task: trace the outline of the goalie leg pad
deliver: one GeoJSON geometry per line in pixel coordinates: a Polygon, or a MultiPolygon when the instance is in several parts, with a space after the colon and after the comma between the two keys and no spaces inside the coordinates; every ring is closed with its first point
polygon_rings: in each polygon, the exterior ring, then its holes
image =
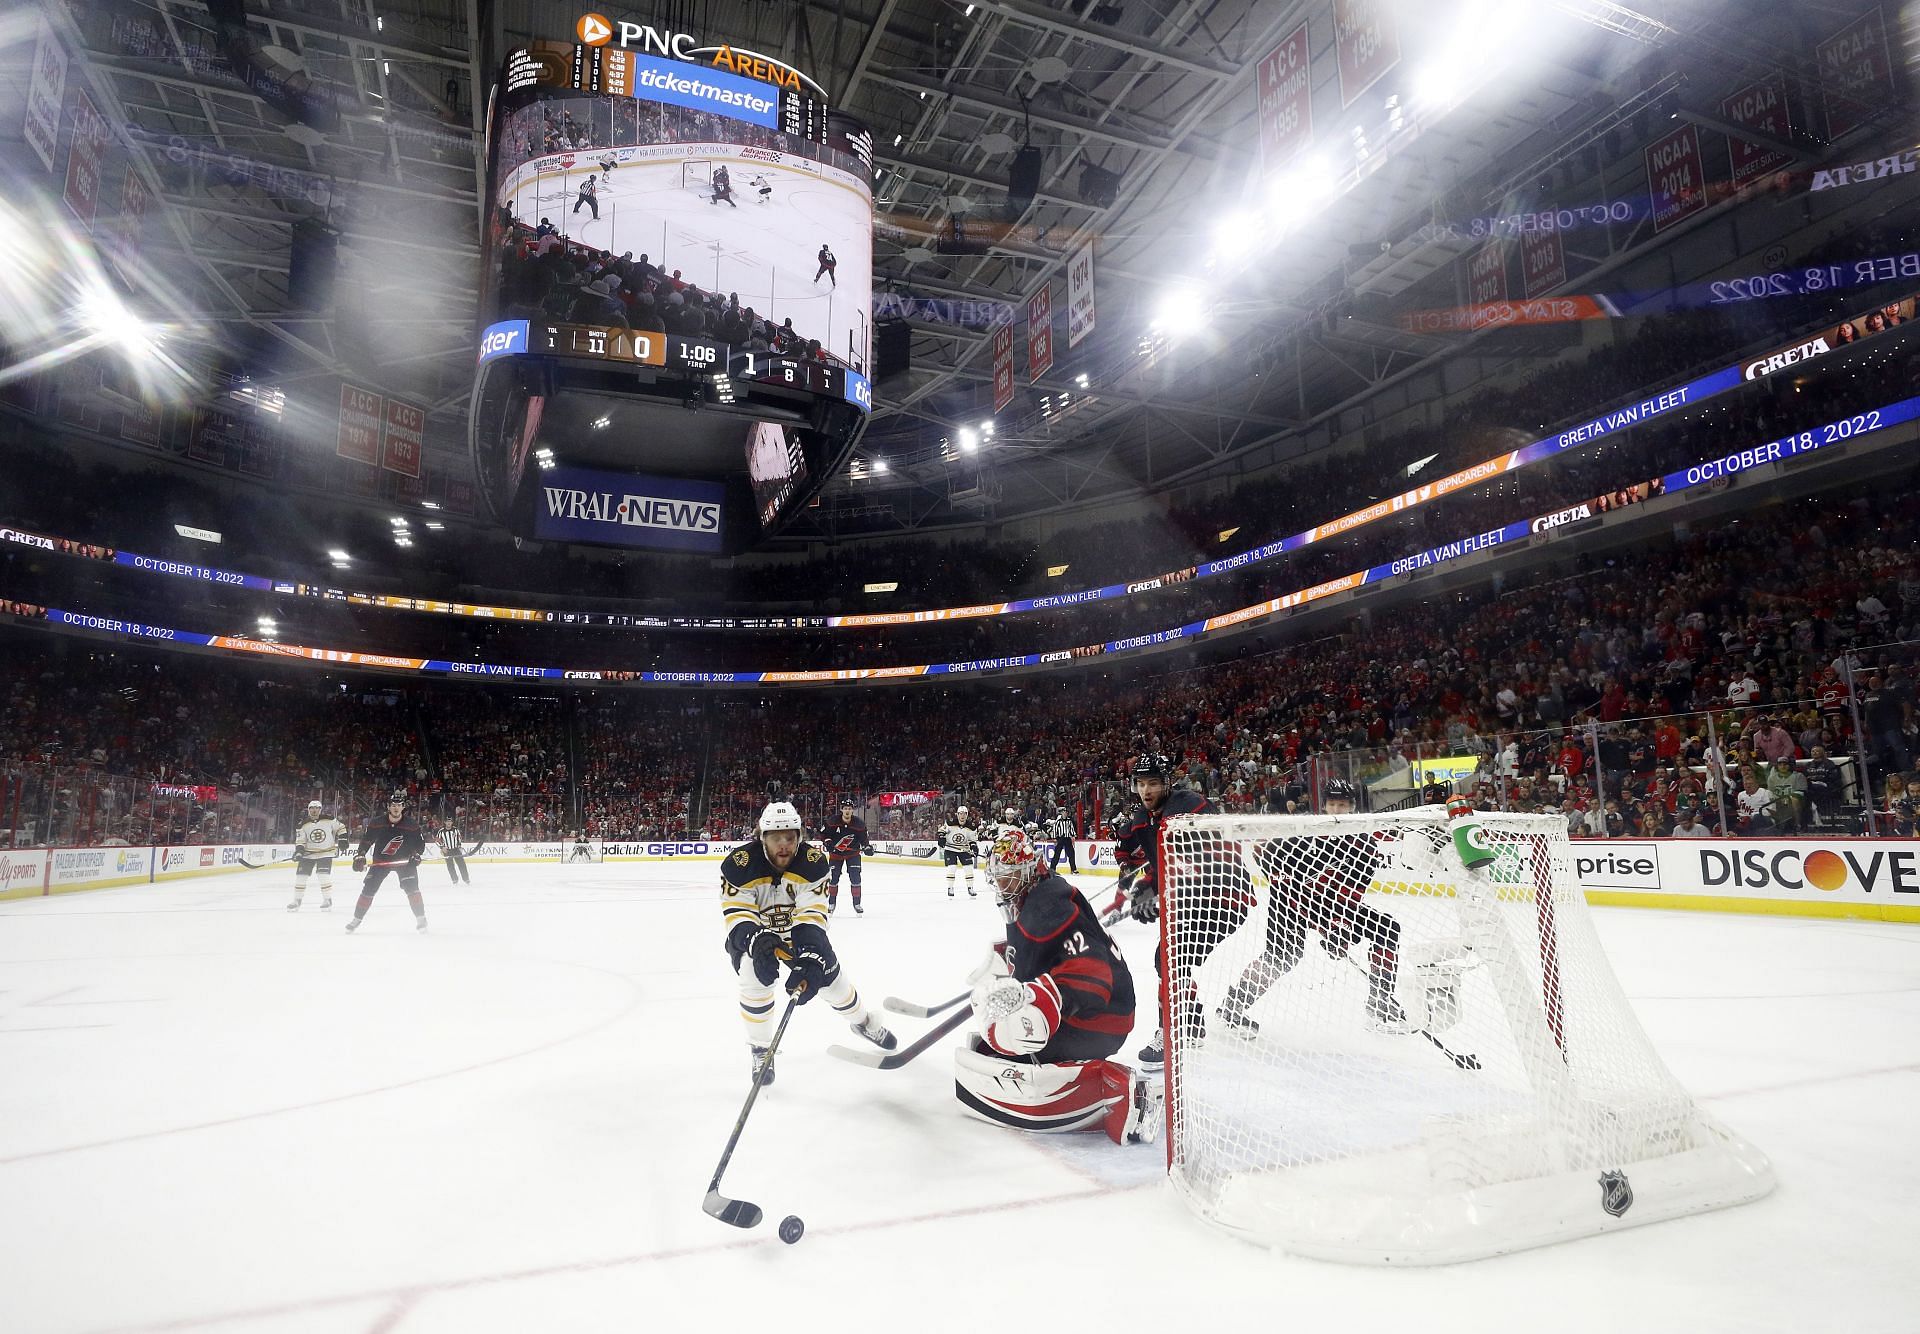
{"type": "Polygon", "coordinates": [[[1129,1114],[1133,1082],[1129,1069],[1105,1060],[1052,1064],[1005,1058],[963,1046],[955,1051],[955,1089],[957,1098],[969,1112],[991,1122],[1034,1133],[1066,1133],[1091,1130],[1104,1131],[1118,1140],[1129,1114]]]}

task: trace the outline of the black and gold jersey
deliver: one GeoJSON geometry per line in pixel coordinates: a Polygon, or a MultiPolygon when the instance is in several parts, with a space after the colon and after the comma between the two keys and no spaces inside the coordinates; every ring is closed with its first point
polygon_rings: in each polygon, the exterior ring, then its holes
{"type": "Polygon", "coordinates": [[[811,924],[825,930],[828,920],[828,901],[824,884],[830,867],[829,856],[820,846],[803,840],[784,873],[776,868],[767,855],[758,836],[728,852],[722,862],[722,907],[725,928],[729,934],[743,922],[770,929],[789,941],[793,926],[811,924]]]}

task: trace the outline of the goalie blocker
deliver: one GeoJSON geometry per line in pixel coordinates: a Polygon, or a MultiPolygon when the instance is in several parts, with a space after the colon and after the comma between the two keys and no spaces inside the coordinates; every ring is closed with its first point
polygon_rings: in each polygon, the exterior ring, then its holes
{"type": "Polygon", "coordinates": [[[1221,1229],[1304,1256],[1352,1262],[1424,1264],[1479,1258],[1746,1202],[1767,1194],[1774,1182],[1766,1157],[1701,1110],[1660,1059],[1614,979],[1578,881],[1564,823],[1559,818],[1477,813],[1460,802],[1452,815],[1438,807],[1375,815],[1175,816],[1161,833],[1162,905],[1169,973],[1196,978],[1197,993],[1171,988],[1166,1102],[1170,1177],[1189,1208],[1221,1229]],[[1392,920],[1396,969],[1362,964],[1344,952],[1361,907],[1392,920]],[[1209,995],[1253,1023],[1198,1037],[1184,1010],[1209,995]],[[1306,924],[1338,948],[1297,950],[1303,884],[1337,908],[1306,924]],[[1245,928],[1225,935],[1222,898],[1249,879],[1256,897],[1245,928]],[[1387,987],[1405,1018],[1389,1027],[1377,1021],[1387,987]],[[1274,920],[1285,922],[1281,972],[1272,953],[1274,920]],[[1345,881],[1365,861],[1366,884],[1345,881]]]}
{"type": "Polygon", "coordinates": [[[1006,826],[998,832],[987,860],[987,876],[1008,924],[1006,936],[969,980],[978,1036],[955,1052],[955,1094],[967,1111],[998,1124],[1042,1134],[1101,1129],[1117,1143],[1152,1141],[1159,1128],[1159,1087],[1111,1060],[1133,1027],[1135,1006],[1131,976],[1118,950],[1083,897],[1068,881],[1046,872],[1027,834],[1006,826]]]}

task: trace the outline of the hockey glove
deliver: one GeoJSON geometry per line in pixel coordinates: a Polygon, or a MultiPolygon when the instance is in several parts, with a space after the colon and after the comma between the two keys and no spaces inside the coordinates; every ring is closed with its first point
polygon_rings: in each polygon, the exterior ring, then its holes
{"type": "Polygon", "coordinates": [[[1143,923],[1151,923],[1157,920],[1159,909],[1157,890],[1144,868],[1130,868],[1132,875],[1123,874],[1120,887],[1129,897],[1130,914],[1134,920],[1143,923]]]}
{"type": "Polygon", "coordinates": [[[804,1004],[829,985],[838,972],[838,963],[812,946],[800,950],[790,962],[786,992],[799,1004],[804,1004]]]}
{"type": "Polygon", "coordinates": [[[987,1044],[1001,1054],[1011,1056],[1029,1055],[1042,1050],[1060,1024],[1061,998],[1050,977],[1043,976],[1034,982],[1024,983],[1009,979],[992,986],[983,986],[974,996],[975,1014],[987,1044]]]}
{"type": "Polygon", "coordinates": [[[778,952],[782,943],[778,933],[762,928],[754,933],[747,944],[746,956],[751,962],[756,980],[764,986],[771,986],[777,982],[779,975],[779,965],[778,952]]]}
{"type": "Polygon", "coordinates": [[[352,864],[352,868],[355,873],[364,873],[368,864],[364,855],[356,855],[353,859],[352,864]]]}

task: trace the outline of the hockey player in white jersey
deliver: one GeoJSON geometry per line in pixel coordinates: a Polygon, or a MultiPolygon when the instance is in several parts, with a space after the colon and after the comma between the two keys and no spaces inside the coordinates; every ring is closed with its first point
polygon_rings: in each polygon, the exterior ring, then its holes
{"type": "Polygon", "coordinates": [[[307,818],[295,831],[295,893],[286,910],[296,912],[300,909],[308,880],[316,870],[320,873],[321,911],[331,909],[332,867],[334,857],[341,852],[349,831],[339,819],[326,815],[322,801],[314,800],[308,803],[307,818]]]}
{"type": "Polygon", "coordinates": [[[946,870],[947,891],[949,898],[955,895],[955,868],[963,865],[966,872],[966,888],[969,896],[977,896],[974,880],[980,831],[970,817],[969,807],[962,805],[957,808],[953,819],[940,827],[938,837],[946,870]]]}
{"type": "Polygon", "coordinates": [[[823,994],[833,1010],[861,1037],[887,1050],[897,1046],[897,1039],[867,1009],[839,963],[827,933],[829,905],[825,887],[830,863],[823,848],[804,839],[802,818],[790,802],[769,803],[759,819],[757,835],[728,853],[722,863],[722,911],[726,928],[725,947],[737,975],[740,1005],[756,1072],[763,1086],[773,1083],[774,1075],[767,1049],[774,1031],[775,988],[783,961],[788,969],[785,990],[801,1004],[823,994]]]}
{"type": "Polygon", "coordinates": [[[750,178],[750,185],[757,192],[759,204],[763,206],[772,201],[773,190],[770,182],[763,174],[757,174],[750,178]]]}

